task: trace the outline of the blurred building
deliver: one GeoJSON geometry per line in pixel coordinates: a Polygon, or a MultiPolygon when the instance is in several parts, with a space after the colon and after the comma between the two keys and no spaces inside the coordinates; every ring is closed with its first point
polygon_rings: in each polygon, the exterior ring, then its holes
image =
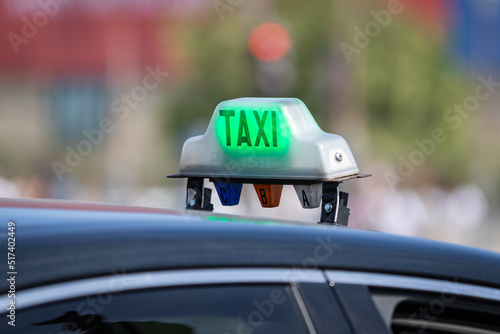
{"type": "Polygon", "coordinates": [[[0,0],[0,117],[0,164],[12,174],[33,176],[38,173],[53,176],[53,182],[61,181],[54,172],[50,173],[53,161],[61,163],[59,176],[63,179],[51,195],[55,197],[71,195],[65,189],[76,173],[78,178],[92,182],[113,182],[124,185],[135,182],[142,172],[145,150],[161,150],[158,122],[161,101],[153,96],[161,96],[166,82],[165,75],[150,79],[147,90],[143,86],[144,77],[158,70],[164,73],[174,71],[172,64],[180,49],[169,30],[176,20],[203,13],[207,7],[196,1],[163,0],[129,1],[0,0]],[[106,125],[112,129],[101,138],[95,132],[91,149],[82,144],[94,129],[100,129],[102,120],[108,118],[114,123],[106,125]],[[67,164],[68,146],[78,153],[79,143],[81,152],[93,151],[81,161],[73,157],[72,166],[67,164]]]}

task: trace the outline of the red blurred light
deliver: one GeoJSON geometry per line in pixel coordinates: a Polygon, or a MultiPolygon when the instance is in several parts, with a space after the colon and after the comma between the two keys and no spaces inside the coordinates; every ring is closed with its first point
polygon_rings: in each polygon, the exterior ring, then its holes
{"type": "Polygon", "coordinates": [[[276,23],[271,22],[267,22],[259,25],[252,30],[249,39],[248,44],[250,51],[255,58],[264,61],[275,61],[280,59],[288,53],[291,47],[291,39],[287,30],[282,26],[276,23]]]}

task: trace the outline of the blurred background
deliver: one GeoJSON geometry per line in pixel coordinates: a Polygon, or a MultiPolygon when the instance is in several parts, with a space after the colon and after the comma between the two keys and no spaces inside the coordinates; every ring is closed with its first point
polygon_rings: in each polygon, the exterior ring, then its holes
{"type": "MultiPolygon", "coordinates": [[[[285,0],[0,0],[0,197],[55,198],[177,208],[185,207],[185,183],[165,177],[176,173],[182,145],[187,138],[204,133],[216,105],[223,100],[247,96],[297,97],[304,101],[323,130],[342,135],[349,143],[362,173],[374,174],[371,178],[345,182],[341,188],[350,193],[350,226],[399,234],[420,236],[500,251],[500,212],[497,204],[500,196],[500,47],[500,0],[356,0],[317,0],[313,2],[285,0]]],[[[279,208],[262,209],[252,186],[245,185],[239,206],[223,209],[214,191],[215,212],[311,221],[318,221],[319,209],[303,210],[292,187],[285,186],[279,208]]]]}

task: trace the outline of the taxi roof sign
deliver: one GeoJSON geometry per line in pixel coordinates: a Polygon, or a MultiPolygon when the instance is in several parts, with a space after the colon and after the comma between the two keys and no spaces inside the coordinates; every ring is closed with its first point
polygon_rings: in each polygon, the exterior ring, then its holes
{"type": "Polygon", "coordinates": [[[341,136],[327,133],[320,129],[307,107],[301,100],[294,98],[240,98],[222,102],[217,106],[205,134],[188,139],[183,146],[177,177],[203,177],[218,178],[311,181],[334,181],[357,176],[359,170],[348,144],[341,136]]]}
{"type": "Polygon", "coordinates": [[[284,184],[293,184],[299,200],[304,209],[318,208],[321,201],[321,216],[320,223],[328,223],[346,225],[351,211],[347,208],[348,194],[339,191],[339,184],[347,179],[369,176],[359,174],[359,170],[347,142],[340,136],[323,132],[303,102],[295,98],[240,98],[219,103],[214,112],[205,134],[188,139],[183,146],[179,167],[179,173],[170,177],[187,177],[186,209],[191,209],[212,211],[211,195],[212,190],[204,187],[204,178],[212,181],[223,206],[239,205],[243,184],[252,183],[262,206],[266,208],[278,207],[284,184]]]}

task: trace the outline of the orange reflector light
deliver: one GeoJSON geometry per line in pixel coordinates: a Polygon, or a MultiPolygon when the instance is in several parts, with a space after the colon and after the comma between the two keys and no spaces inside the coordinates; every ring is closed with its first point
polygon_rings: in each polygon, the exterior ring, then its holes
{"type": "Polygon", "coordinates": [[[275,207],[279,206],[280,199],[282,191],[283,185],[256,184],[253,185],[261,203],[262,207],[275,207]]]}

